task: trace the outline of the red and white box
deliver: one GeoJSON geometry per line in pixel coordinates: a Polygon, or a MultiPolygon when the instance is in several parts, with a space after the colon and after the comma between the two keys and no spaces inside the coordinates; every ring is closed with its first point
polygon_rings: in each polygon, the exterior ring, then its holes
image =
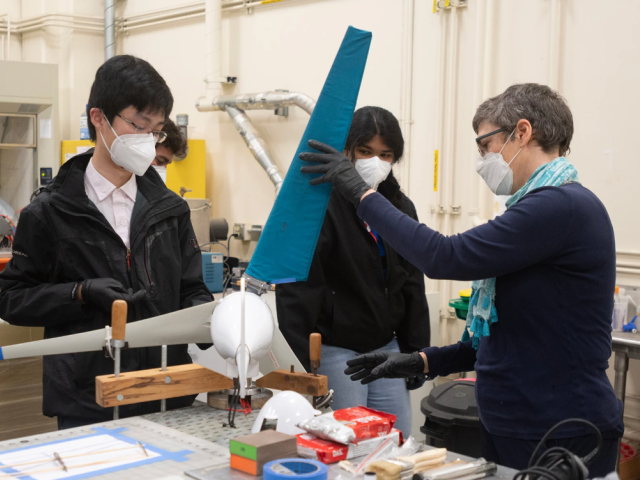
{"type": "Polygon", "coordinates": [[[402,435],[400,431],[393,428],[391,432],[378,437],[364,440],[346,445],[335,442],[322,439],[310,433],[305,433],[297,435],[297,446],[298,454],[302,457],[317,460],[323,463],[328,464],[334,463],[371,454],[377,449],[385,446],[389,441],[399,446],[402,442],[402,435]]]}
{"type": "Polygon", "coordinates": [[[323,439],[344,444],[355,443],[368,439],[387,435],[392,430],[397,416],[365,407],[357,407],[341,409],[312,418],[296,425],[307,432],[323,439]]]}

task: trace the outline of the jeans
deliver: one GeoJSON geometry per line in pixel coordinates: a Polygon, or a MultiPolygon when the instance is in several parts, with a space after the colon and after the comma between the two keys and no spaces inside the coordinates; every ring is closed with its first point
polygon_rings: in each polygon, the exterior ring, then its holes
{"type": "MultiPolygon", "coordinates": [[[[527,468],[530,458],[538,444],[540,440],[529,440],[504,437],[490,434],[481,423],[482,447],[483,457],[487,460],[518,470],[522,470],[527,468]]],[[[603,442],[599,453],[588,467],[589,473],[589,478],[604,477],[615,470],[618,447],[618,436],[613,437],[603,433],[603,442]]],[[[548,440],[546,444],[547,449],[558,446],[567,449],[573,453],[584,456],[594,448],[596,443],[595,436],[591,435],[548,440]]]]}
{"type": "MultiPolygon", "coordinates": [[[[409,392],[406,387],[406,379],[381,379],[366,385],[351,380],[344,372],[347,367],[346,361],[361,355],[351,350],[323,344],[321,366],[317,372],[328,377],[328,388],[334,390],[334,399],[331,405],[333,410],[347,408],[362,405],[373,409],[392,414],[397,417],[395,428],[401,430],[405,440],[411,433],[411,410],[409,392]]],[[[385,351],[400,352],[398,341],[394,338],[390,343],[375,351],[385,351]]]]}

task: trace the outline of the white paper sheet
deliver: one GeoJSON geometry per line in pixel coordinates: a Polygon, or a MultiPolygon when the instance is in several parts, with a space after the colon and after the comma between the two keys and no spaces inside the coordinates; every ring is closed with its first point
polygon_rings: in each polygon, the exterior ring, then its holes
{"type": "Polygon", "coordinates": [[[153,451],[153,447],[145,447],[146,454],[140,446],[126,442],[108,434],[99,434],[76,439],[68,440],[41,446],[0,454],[0,480],[15,478],[27,475],[36,480],[53,480],[64,479],[81,475],[85,475],[111,468],[143,461],[162,456],[157,452],[153,451]],[[56,458],[55,453],[59,456],[67,469],[66,473],[60,462],[56,458]]]}

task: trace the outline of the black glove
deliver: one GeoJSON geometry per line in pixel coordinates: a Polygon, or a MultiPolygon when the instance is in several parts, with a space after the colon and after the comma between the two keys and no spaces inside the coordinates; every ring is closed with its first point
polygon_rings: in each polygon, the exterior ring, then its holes
{"type": "Polygon", "coordinates": [[[424,361],[419,352],[408,354],[382,351],[362,355],[347,361],[348,368],[343,372],[347,375],[351,375],[351,381],[363,380],[360,382],[365,385],[381,378],[405,378],[420,375],[424,375],[424,361]]]}
{"type": "Polygon", "coordinates": [[[111,278],[99,278],[95,279],[89,279],[82,282],[81,295],[83,304],[84,303],[106,311],[111,311],[114,300],[124,300],[128,303],[135,303],[146,297],[146,290],[140,290],[134,293],[132,289],[127,290],[119,281],[111,278]]]}
{"type": "Polygon", "coordinates": [[[423,375],[416,375],[406,378],[406,384],[407,390],[415,390],[422,387],[424,385],[426,378],[426,374],[421,374],[423,375]]]}
{"type": "Polygon", "coordinates": [[[302,152],[299,156],[301,160],[309,162],[317,162],[321,165],[301,167],[301,173],[323,173],[324,175],[310,181],[311,186],[329,182],[352,203],[357,207],[363,194],[371,188],[361,177],[350,160],[342,153],[330,146],[314,140],[309,140],[308,146],[323,153],[302,152]]]}

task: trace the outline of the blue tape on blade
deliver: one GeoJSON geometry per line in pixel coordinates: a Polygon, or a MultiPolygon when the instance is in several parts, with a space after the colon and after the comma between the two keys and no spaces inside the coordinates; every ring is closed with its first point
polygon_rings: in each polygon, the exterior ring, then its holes
{"type": "Polygon", "coordinates": [[[2,349],[0,346],[0,360],[3,360],[4,359],[2,349]]]}
{"type": "Polygon", "coordinates": [[[328,467],[324,464],[314,460],[303,459],[299,458],[291,458],[287,459],[282,459],[269,462],[263,467],[263,480],[327,480],[328,476],[328,467]]]}

